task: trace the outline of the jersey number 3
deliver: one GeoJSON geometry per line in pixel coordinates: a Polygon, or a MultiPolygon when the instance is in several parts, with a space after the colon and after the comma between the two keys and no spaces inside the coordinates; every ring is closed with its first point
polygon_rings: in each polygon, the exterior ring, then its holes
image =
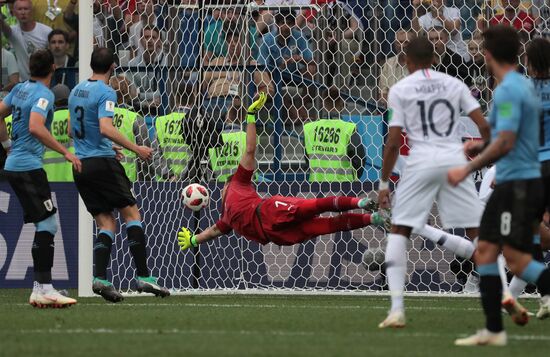
{"type": "Polygon", "coordinates": [[[75,109],[76,117],[76,121],[78,121],[80,125],[80,131],[78,131],[75,127],[75,134],[77,138],[82,139],[85,137],[85,133],[84,120],[83,122],[84,116],[84,108],[81,106],[76,106],[75,109]]]}

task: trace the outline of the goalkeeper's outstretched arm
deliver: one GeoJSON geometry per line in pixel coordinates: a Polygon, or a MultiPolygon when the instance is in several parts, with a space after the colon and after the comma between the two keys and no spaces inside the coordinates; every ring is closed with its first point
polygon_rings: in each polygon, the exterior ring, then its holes
{"type": "Polygon", "coordinates": [[[254,170],[256,166],[255,154],[256,150],[257,143],[256,120],[256,116],[259,110],[264,106],[267,99],[267,94],[264,92],[260,92],[258,98],[252,103],[248,109],[247,119],[246,142],[246,148],[240,162],[241,166],[248,170],[254,170]]]}
{"type": "Polygon", "coordinates": [[[190,230],[184,227],[178,233],[178,244],[182,251],[192,247],[198,247],[199,244],[215,239],[219,237],[223,234],[217,226],[218,225],[213,225],[202,232],[196,235],[192,234],[190,230]]]}

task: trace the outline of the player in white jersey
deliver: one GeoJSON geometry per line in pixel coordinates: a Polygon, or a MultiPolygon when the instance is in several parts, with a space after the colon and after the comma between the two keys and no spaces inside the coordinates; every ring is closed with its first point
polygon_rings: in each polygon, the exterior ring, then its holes
{"type": "Polygon", "coordinates": [[[389,178],[398,156],[402,132],[406,130],[411,148],[395,197],[391,232],[388,236],[386,251],[386,271],[392,304],[389,316],[378,326],[382,328],[391,327],[405,327],[405,321],[403,297],[406,276],[407,256],[407,241],[413,229],[424,227],[434,200],[437,202],[444,228],[466,227],[466,234],[471,239],[477,237],[481,207],[472,177],[455,188],[451,187],[447,181],[447,170],[456,165],[463,165],[467,163],[461,139],[457,132],[459,116],[461,111],[467,114],[478,127],[483,139],[488,142],[490,138],[490,129],[482,114],[479,104],[471,95],[466,85],[453,77],[430,69],[434,59],[434,47],[426,38],[416,38],[410,42],[406,49],[406,62],[410,75],[400,81],[390,89],[388,103],[390,113],[389,132],[384,151],[384,157],[379,189],[379,203],[382,208],[389,208],[390,202],[389,178]]]}

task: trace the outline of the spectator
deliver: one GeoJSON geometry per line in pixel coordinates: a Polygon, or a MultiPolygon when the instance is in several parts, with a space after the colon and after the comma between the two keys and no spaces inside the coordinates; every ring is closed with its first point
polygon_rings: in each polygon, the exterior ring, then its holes
{"type": "MultiPolygon", "coordinates": [[[[99,47],[105,47],[105,38],[103,30],[105,26],[105,19],[102,13],[101,8],[101,4],[99,0],[94,0],[93,5],[93,28],[94,46],[99,47]]],[[[65,9],[64,16],[64,20],[69,26],[73,31],[78,32],[78,28],[79,18],[77,13],[75,13],[75,5],[77,5],[70,1],[65,9]]],[[[78,45],[76,45],[75,52],[74,54],[76,59],[78,54],[77,49],[78,45]]]]}
{"type": "Polygon", "coordinates": [[[435,54],[434,69],[436,70],[457,78],[465,82],[468,86],[472,84],[469,75],[468,65],[464,63],[464,61],[462,57],[456,53],[449,50],[447,45],[449,42],[448,32],[442,27],[434,27],[428,31],[428,39],[434,44],[435,54]]]}
{"type": "MultiPolygon", "coordinates": [[[[217,71],[215,72],[206,72],[204,78],[204,84],[208,97],[204,102],[205,110],[210,111],[216,109],[223,115],[229,112],[227,119],[228,122],[241,121],[240,114],[242,108],[241,97],[245,94],[241,92],[244,87],[244,71],[231,71],[221,72],[217,71]]],[[[239,32],[227,28],[224,32],[226,36],[227,55],[215,58],[209,64],[215,66],[234,65],[244,64],[244,59],[243,48],[241,38],[239,32]]],[[[256,86],[256,92],[266,92],[271,95],[274,91],[271,82],[269,74],[266,72],[257,71],[253,73],[253,80],[256,86]]]]}
{"type": "Polygon", "coordinates": [[[19,81],[19,71],[18,67],[17,62],[14,55],[10,52],[3,48],[2,49],[2,79],[0,93],[0,98],[4,98],[19,81]]]}
{"type": "MultiPolygon", "coordinates": [[[[275,16],[276,27],[273,31],[265,35],[260,50],[259,63],[265,65],[273,67],[277,67],[285,72],[311,79],[316,71],[317,66],[313,58],[313,53],[309,46],[307,38],[299,31],[295,27],[295,17],[294,13],[287,11],[280,11],[275,16]]],[[[292,120],[307,119],[308,115],[306,108],[312,100],[312,95],[305,95],[305,93],[292,93],[294,94],[285,96],[285,107],[289,110],[288,117],[292,120]]],[[[287,85],[297,87],[304,83],[299,79],[293,78],[286,81],[287,85]]],[[[275,85],[281,85],[281,83],[275,83],[275,85]]]]}
{"type": "MultiPolygon", "coordinates": [[[[48,36],[48,46],[54,57],[54,61],[57,69],[78,67],[78,64],[75,58],[67,54],[69,47],[68,36],[67,32],[59,29],[54,29],[48,36]]],[[[75,76],[77,72],[66,72],[57,70],[54,75],[53,82],[57,84],[64,84],[72,88],[77,83],[75,76]]]]}
{"type": "Polygon", "coordinates": [[[138,98],[142,107],[151,108],[156,108],[161,104],[160,92],[158,86],[158,73],[159,66],[166,66],[166,59],[162,49],[162,43],[160,39],[160,31],[154,27],[143,27],[140,42],[144,49],[143,53],[130,60],[128,65],[132,67],[134,66],[145,67],[145,69],[137,72],[128,72],[126,75],[139,91],[138,98]]]}
{"type": "Polygon", "coordinates": [[[546,38],[550,38],[550,1],[546,0],[533,0],[532,3],[533,7],[532,8],[532,14],[536,21],[536,29],[537,35],[546,38]]]}
{"type": "MultiPolygon", "coordinates": [[[[0,5],[1,11],[1,16],[3,16],[5,21],[7,25],[11,26],[17,24],[17,20],[13,14],[13,6],[14,4],[12,0],[11,2],[5,3],[2,5],[0,5]]],[[[3,47],[9,50],[10,48],[10,44],[6,37],[4,36],[0,36],[1,40],[2,46],[3,47]]]]}
{"type": "MultiPolygon", "coordinates": [[[[232,29],[232,31],[236,31],[239,29],[243,29],[243,22],[247,20],[239,15],[242,8],[236,7],[238,8],[226,8],[221,10],[219,18],[211,22],[205,30],[204,41],[206,48],[205,62],[209,62],[213,58],[227,55],[228,50],[226,45],[224,29],[232,29]]],[[[242,46],[250,45],[252,55],[254,59],[258,59],[258,49],[257,42],[258,32],[255,21],[249,23],[248,29],[249,43],[247,44],[243,43],[242,46]]]]}
{"type": "Polygon", "coordinates": [[[469,76],[471,79],[471,85],[470,87],[471,93],[480,103],[484,112],[487,108],[487,104],[489,97],[489,86],[483,53],[481,50],[481,40],[471,39],[468,44],[468,49],[473,61],[469,67],[469,76]]]}
{"type": "MultiPolygon", "coordinates": [[[[535,29],[535,25],[534,20],[526,11],[520,9],[521,0],[501,0],[504,12],[493,17],[489,22],[491,26],[498,24],[512,25],[516,30],[529,34],[535,29]]],[[[481,21],[480,28],[484,29],[485,22],[481,21]]]]}
{"type": "MultiPolygon", "coordinates": [[[[140,13],[140,21],[132,24],[128,31],[129,33],[129,41],[135,55],[138,56],[142,54],[144,50],[141,40],[142,32],[143,28],[148,27],[156,27],[158,19],[155,13],[155,6],[156,0],[136,0],[136,10],[139,15],[140,13]]],[[[159,32],[161,38],[165,38],[164,34],[161,32],[159,32]]]]}
{"type": "Polygon", "coordinates": [[[141,160],[137,160],[135,154],[127,150],[122,150],[125,157],[121,162],[130,180],[134,181],[138,180],[153,181],[157,178],[168,179],[172,176],[169,171],[168,167],[156,140],[150,141],[148,128],[143,117],[133,111],[130,105],[135,94],[135,89],[125,77],[121,76],[115,76],[110,79],[110,84],[117,94],[117,105],[113,120],[113,125],[130,140],[136,144],[151,147],[153,150],[153,160],[146,162],[141,160]]]}
{"type": "Polygon", "coordinates": [[[32,17],[32,4],[31,0],[16,0],[14,4],[14,14],[18,21],[18,24],[9,27],[0,16],[0,25],[2,32],[8,39],[11,45],[14,49],[19,69],[20,78],[23,82],[30,78],[29,67],[28,63],[31,54],[37,50],[46,48],[48,43],[48,35],[53,29],[41,23],[36,22],[32,17]]]}
{"type": "Polygon", "coordinates": [[[325,93],[323,111],[321,119],[304,125],[304,141],[309,167],[309,182],[350,182],[359,179],[363,173],[366,161],[366,155],[365,148],[357,131],[356,124],[341,119],[345,104],[337,88],[332,87],[325,93]],[[332,154],[327,155],[328,151],[332,154]]]}
{"type": "Polygon", "coordinates": [[[72,29],[64,20],[63,11],[70,5],[74,7],[78,6],[78,0],[42,0],[33,2],[33,18],[38,22],[43,23],[53,29],[58,29],[66,31],[69,37],[68,43],[69,41],[70,53],[74,54],[75,49],[74,47],[74,43],[78,36],[77,33],[77,29],[72,29]]]}
{"type": "Polygon", "coordinates": [[[470,57],[468,53],[466,43],[463,41],[461,29],[461,18],[459,8],[443,6],[443,0],[432,0],[427,12],[423,15],[419,17],[419,11],[422,4],[422,0],[413,0],[414,12],[412,22],[412,28],[418,33],[422,30],[427,31],[436,26],[442,27],[447,31],[449,39],[448,46],[449,50],[460,55],[466,62],[470,60],[470,57]]]}
{"type": "Polygon", "coordinates": [[[406,64],[406,58],[404,50],[414,35],[411,31],[401,30],[396,32],[396,38],[393,45],[395,56],[388,59],[382,68],[378,86],[380,90],[380,97],[382,104],[386,104],[388,92],[391,87],[400,80],[409,74],[406,64]]]}
{"type": "MultiPolygon", "coordinates": [[[[330,59],[327,55],[326,59],[329,63],[330,73],[336,73],[334,80],[334,84],[341,88],[346,87],[348,88],[356,82],[357,75],[350,75],[351,71],[359,72],[354,67],[356,55],[360,53],[361,45],[363,38],[363,31],[358,20],[353,13],[352,8],[340,5],[331,4],[331,13],[328,18],[328,26],[325,32],[325,37],[328,43],[330,59]],[[342,12],[341,16],[337,10],[342,12]]],[[[313,0],[314,3],[325,2],[328,0],[313,0]]]]}

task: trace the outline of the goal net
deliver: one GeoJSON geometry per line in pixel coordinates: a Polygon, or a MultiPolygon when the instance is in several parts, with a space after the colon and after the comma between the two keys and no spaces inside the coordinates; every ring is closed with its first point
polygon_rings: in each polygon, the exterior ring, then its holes
{"type": "MultiPolygon", "coordinates": [[[[325,197],[330,195],[369,196],[375,198],[372,185],[378,181],[386,124],[386,98],[389,87],[406,74],[401,48],[418,32],[425,32],[435,44],[440,60],[437,68],[465,80],[486,110],[491,97],[491,83],[483,65],[476,29],[503,12],[499,1],[464,0],[444,1],[449,7],[444,13],[458,29],[449,33],[433,16],[432,4],[428,1],[416,8],[411,1],[331,0],[266,0],[255,2],[212,0],[137,0],[135,9],[99,7],[94,15],[94,42],[115,49],[119,65],[112,83],[119,95],[119,106],[139,114],[132,127],[133,139],[154,145],[156,158],[148,164],[127,165],[135,174],[134,192],[139,201],[148,245],[148,266],[166,287],[176,291],[285,292],[310,291],[382,291],[385,287],[384,273],[377,261],[384,246],[386,231],[372,227],[324,236],[293,246],[259,245],[233,233],[185,252],[178,251],[176,233],[183,225],[197,232],[215,223],[220,216],[222,176],[231,171],[232,150],[237,150],[223,135],[244,131],[246,110],[255,94],[262,90],[269,93],[268,106],[258,114],[257,189],[261,195],[288,195],[302,197],[325,197]],[[353,123],[361,142],[348,145],[355,177],[346,182],[309,182],[309,164],[304,141],[304,125],[319,119],[339,119],[353,123]],[[209,206],[197,214],[183,208],[181,190],[192,181],[208,186],[211,197],[209,206]],[[213,164],[212,147],[218,156],[225,156],[227,166],[213,164]],[[173,112],[179,120],[165,118],[173,112]]],[[[407,291],[440,292],[461,292],[471,266],[420,237],[412,237],[409,252],[407,291]]],[[[121,234],[117,234],[110,272],[115,287],[127,292],[133,291],[135,272],[121,221],[121,234]]],[[[547,8],[529,4],[525,9],[534,17],[545,19],[547,8]]],[[[546,22],[541,20],[539,26],[522,32],[525,41],[536,33],[546,34],[546,22]]],[[[478,136],[465,119],[462,125],[465,138],[478,136]]],[[[438,209],[434,206],[429,223],[439,228],[438,209]]],[[[129,117],[121,114],[114,121],[120,128],[129,117]]],[[[478,172],[475,177],[478,182],[484,173],[478,172]]]]}

